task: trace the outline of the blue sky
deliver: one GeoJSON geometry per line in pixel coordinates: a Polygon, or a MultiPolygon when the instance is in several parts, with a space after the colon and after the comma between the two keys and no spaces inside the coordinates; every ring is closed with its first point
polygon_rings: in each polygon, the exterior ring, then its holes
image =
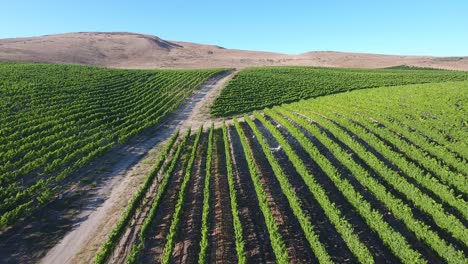
{"type": "Polygon", "coordinates": [[[447,0],[443,1],[423,0],[368,0],[348,1],[342,0],[312,1],[256,1],[252,0],[222,1],[201,0],[197,1],[183,0],[136,0],[128,1],[112,0],[43,0],[39,1],[9,0],[0,0],[0,38],[31,36],[57,33],[87,31],[126,31],[153,34],[169,40],[176,40],[219,45],[228,48],[259,50],[296,54],[309,51],[324,50],[410,55],[468,56],[468,0],[447,0]]]}

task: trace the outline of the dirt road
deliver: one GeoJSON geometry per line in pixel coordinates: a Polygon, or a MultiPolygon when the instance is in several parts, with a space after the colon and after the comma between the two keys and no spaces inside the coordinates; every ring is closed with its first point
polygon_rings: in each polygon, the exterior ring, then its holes
{"type": "Polygon", "coordinates": [[[143,177],[150,168],[151,160],[156,158],[148,154],[154,153],[178,128],[182,131],[192,127],[196,128],[201,125],[208,126],[213,122],[220,121],[210,119],[209,112],[209,105],[233,74],[232,71],[212,78],[205,83],[173,113],[163,123],[152,135],[140,140],[137,144],[130,144],[117,151],[114,156],[120,157],[112,165],[112,169],[107,172],[103,172],[102,178],[109,180],[102,183],[94,198],[82,207],[82,211],[75,217],[80,220],[74,228],[70,231],[41,259],[40,263],[54,264],[75,263],[89,263],[93,258],[99,246],[103,242],[124,209],[143,177]],[[146,156],[147,162],[143,162],[146,156]]]}

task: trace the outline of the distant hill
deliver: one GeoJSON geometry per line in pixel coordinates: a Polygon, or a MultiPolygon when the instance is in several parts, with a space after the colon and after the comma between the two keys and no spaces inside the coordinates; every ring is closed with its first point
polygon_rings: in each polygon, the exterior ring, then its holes
{"type": "Polygon", "coordinates": [[[217,46],[175,41],[169,41],[150,35],[120,32],[109,33],[89,32],[81,32],[25,38],[0,39],[0,61],[17,61],[97,65],[118,68],[199,68],[230,67],[243,68],[252,66],[281,65],[316,66],[362,68],[384,68],[405,65],[405,66],[468,70],[468,57],[450,57],[406,56],[335,52],[330,51],[312,52],[296,55],[290,55],[268,52],[227,49],[217,46]]]}

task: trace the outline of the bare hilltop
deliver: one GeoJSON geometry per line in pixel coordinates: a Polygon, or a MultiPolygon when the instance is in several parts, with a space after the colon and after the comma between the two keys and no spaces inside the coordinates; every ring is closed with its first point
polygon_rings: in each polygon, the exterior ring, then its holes
{"type": "Polygon", "coordinates": [[[460,70],[468,70],[468,57],[444,57],[387,55],[322,51],[293,55],[268,52],[227,49],[213,45],[207,45],[176,41],[169,41],[150,35],[121,32],[108,33],[102,32],[81,32],[75,33],[48,35],[37,37],[4,39],[0,39],[0,61],[13,61],[94,65],[117,68],[139,68],[143,69],[156,68],[210,68],[229,67],[242,68],[254,66],[272,66],[285,65],[366,68],[382,68],[402,65],[460,70]]]}

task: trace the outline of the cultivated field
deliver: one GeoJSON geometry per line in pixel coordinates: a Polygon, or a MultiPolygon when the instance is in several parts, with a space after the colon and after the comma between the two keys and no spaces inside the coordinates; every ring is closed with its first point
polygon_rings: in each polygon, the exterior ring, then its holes
{"type": "Polygon", "coordinates": [[[175,263],[187,262],[250,263],[260,262],[321,263],[439,263],[465,263],[468,255],[467,160],[467,129],[468,81],[375,88],[327,96],[272,108],[244,116],[244,123],[234,119],[233,124],[174,134],[118,224],[96,258],[96,263],[146,263],[150,262],[175,263]]]}
{"type": "Polygon", "coordinates": [[[212,107],[212,115],[217,116],[230,116],[264,108],[309,98],[358,89],[409,84],[468,80],[468,73],[460,71],[451,71],[406,67],[397,67],[390,69],[348,69],[304,67],[261,67],[246,69],[237,74],[222,92],[212,107]]]}
{"type": "Polygon", "coordinates": [[[389,69],[347,69],[304,67],[273,67],[253,68],[237,71],[222,69],[190,70],[122,70],[85,66],[18,63],[0,63],[0,263],[25,263],[41,261],[45,263],[407,263],[468,263],[468,72],[416,68],[403,66],[389,69]]]}
{"type": "Polygon", "coordinates": [[[154,126],[171,112],[205,81],[211,77],[222,72],[222,70],[120,70],[92,67],[57,65],[0,63],[0,123],[0,186],[0,229],[9,226],[21,217],[30,213],[55,199],[57,195],[64,191],[61,186],[74,172],[88,164],[97,157],[110,150],[114,145],[123,143],[148,128],[154,126]]]}

